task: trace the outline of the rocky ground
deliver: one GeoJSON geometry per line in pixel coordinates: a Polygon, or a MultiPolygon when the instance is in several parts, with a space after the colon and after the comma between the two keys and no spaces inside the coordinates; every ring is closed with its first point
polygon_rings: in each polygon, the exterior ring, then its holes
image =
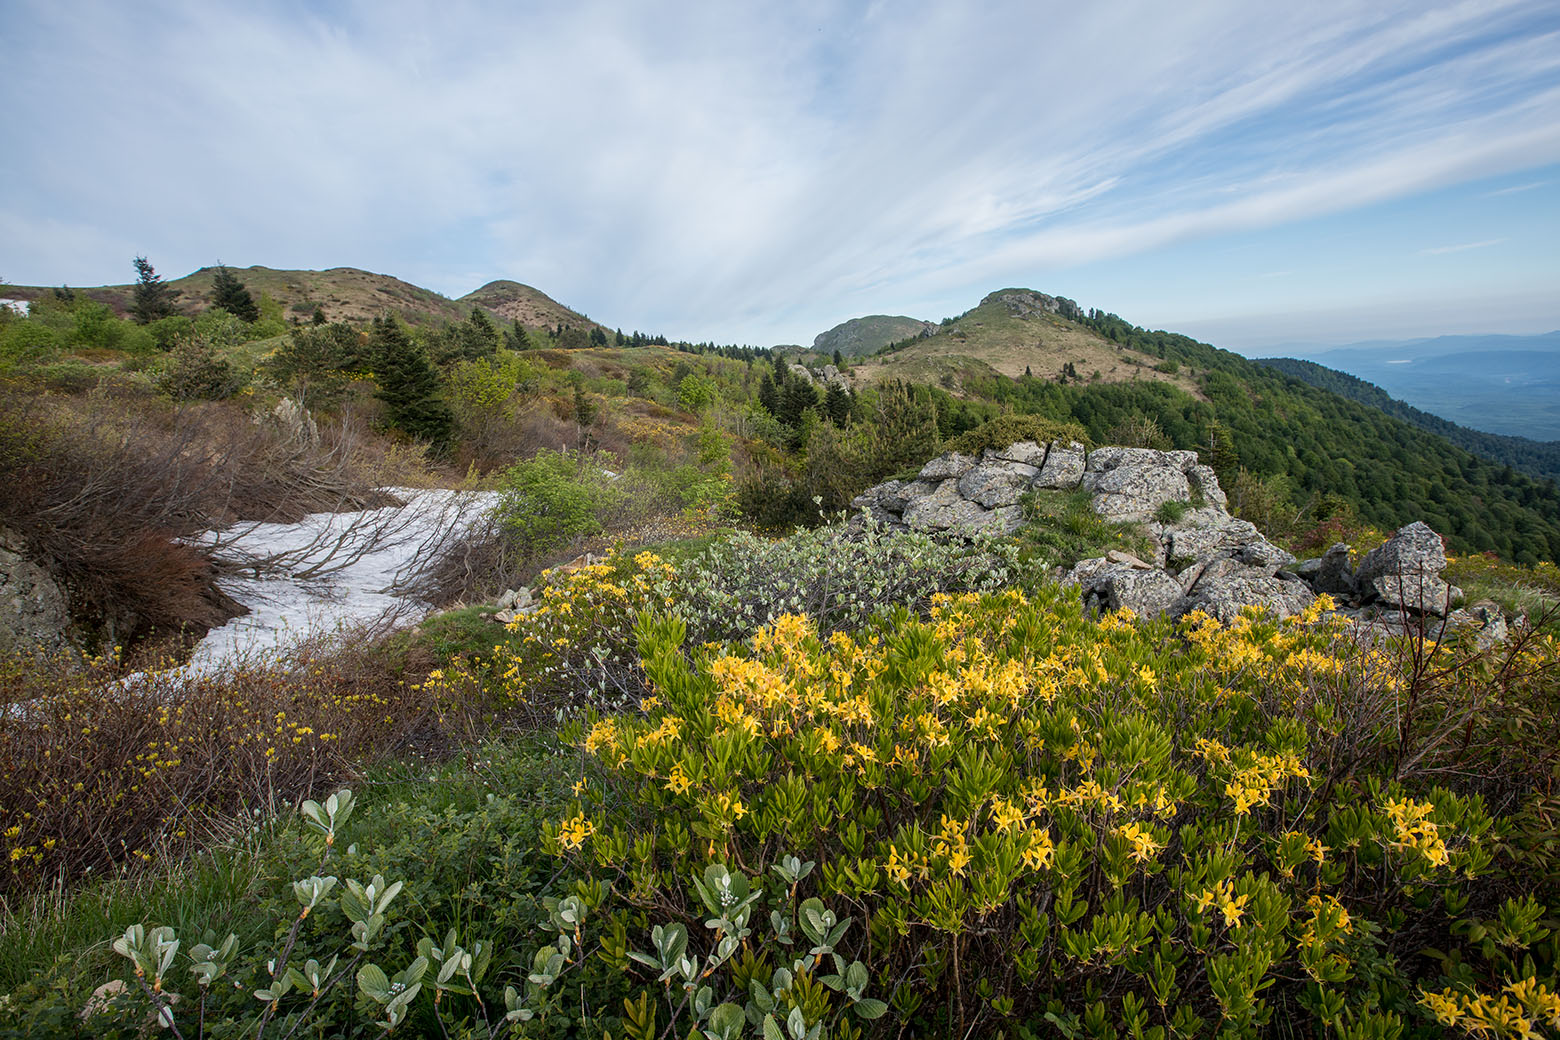
{"type": "Polygon", "coordinates": [[[1491,603],[1453,609],[1463,594],[1440,577],[1447,564],[1442,538],[1421,521],[1409,524],[1355,563],[1349,545],[1337,544],[1321,557],[1301,561],[1268,540],[1251,522],[1232,516],[1213,469],[1200,463],[1195,452],[1108,446],[1087,452],[1078,442],[1041,444],[1027,441],[983,452],[979,458],[952,453],[929,461],[914,480],[886,482],[863,493],[852,504],[887,527],[933,531],[1013,533],[1025,522],[1019,499],[1032,490],[1088,491],[1091,510],[1106,522],[1138,524],[1155,547],[1151,559],[1118,551],[1081,561],[1058,574],[1064,584],[1080,587],[1087,604],[1098,610],[1130,609],[1141,617],[1180,616],[1200,610],[1227,623],[1253,605],[1283,617],[1305,610],[1319,594],[1329,594],[1342,612],[1382,634],[1423,630],[1436,639],[1449,628],[1476,627],[1482,643],[1505,638],[1505,619],[1491,603]]]}

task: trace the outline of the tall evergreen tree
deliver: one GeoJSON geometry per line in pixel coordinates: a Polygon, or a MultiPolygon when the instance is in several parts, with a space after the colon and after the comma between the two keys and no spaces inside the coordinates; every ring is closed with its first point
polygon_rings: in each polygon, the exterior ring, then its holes
{"type": "Polygon", "coordinates": [[[459,338],[461,342],[461,354],[465,360],[475,360],[493,355],[499,348],[501,335],[485,311],[479,307],[473,309],[467,320],[459,330],[459,338]]]}
{"type": "Polygon", "coordinates": [[[843,388],[839,383],[832,382],[827,385],[822,408],[830,420],[837,426],[843,427],[849,419],[852,411],[852,401],[850,393],[843,388]]]}
{"type": "Polygon", "coordinates": [[[527,331],[518,318],[515,318],[512,325],[505,333],[506,347],[511,350],[520,351],[528,349],[530,345],[529,337],[527,331]]]}
{"type": "Polygon", "coordinates": [[[453,434],[454,416],[439,394],[440,384],[438,373],[421,347],[414,342],[397,319],[387,315],[374,320],[371,335],[371,346],[377,390],[375,395],[386,404],[389,425],[441,448],[448,444],[453,434]]]}
{"type": "Polygon", "coordinates": [[[175,304],[180,292],[166,284],[156,273],[146,257],[138,255],[133,262],[139,276],[133,291],[131,314],[136,322],[143,325],[174,315],[176,311],[175,304]]]}
{"type": "Polygon", "coordinates": [[[253,322],[259,320],[260,314],[259,308],[246,286],[224,265],[219,265],[214,276],[212,289],[214,306],[222,308],[245,322],[253,322]]]}

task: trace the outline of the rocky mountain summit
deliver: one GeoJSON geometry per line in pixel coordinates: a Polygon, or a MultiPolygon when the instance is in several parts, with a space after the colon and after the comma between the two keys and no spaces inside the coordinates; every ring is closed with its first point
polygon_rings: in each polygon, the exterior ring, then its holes
{"type": "Polygon", "coordinates": [[[1031,491],[1086,491],[1091,511],[1108,522],[1137,525],[1155,549],[1149,559],[1116,550],[1057,571],[1062,584],[1079,587],[1087,605],[1101,611],[1128,609],[1142,617],[1179,616],[1200,610],[1228,624],[1250,605],[1284,617],[1300,612],[1324,592],[1348,615],[1385,633],[1423,628],[1437,638],[1448,627],[1477,626],[1486,641],[1504,637],[1504,618],[1491,606],[1452,610],[1462,593],[1439,577],[1447,564],[1441,537],[1422,522],[1410,523],[1354,564],[1349,545],[1336,544],[1322,557],[1302,561],[1270,541],[1250,522],[1231,515],[1216,475],[1194,452],[1106,446],[1088,452],[1080,443],[1023,441],[970,456],[951,452],[929,461],[913,480],[895,480],[873,487],[852,503],[884,528],[953,533],[1014,533],[1025,521],[1020,499],[1031,491]]]}

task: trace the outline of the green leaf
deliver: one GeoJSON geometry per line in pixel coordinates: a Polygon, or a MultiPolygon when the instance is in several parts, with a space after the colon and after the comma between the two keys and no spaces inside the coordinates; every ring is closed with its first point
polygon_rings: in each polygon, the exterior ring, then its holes
{"type": "Polygon", "coordinates": [[[852,1005],[854,1010],[859,1017],[868,1020],[875,1020],[886,1013],[888,1006],[884,1001],[872,998],[863,998],[852,1005]]]}
{"type": "Polygon", "coordinates": [[[383,970],[374,964],[370,963],[360,968],[356,977],[361,991],[379,1003],[383,1004],[390,999],[390,981],[383,970]]]}

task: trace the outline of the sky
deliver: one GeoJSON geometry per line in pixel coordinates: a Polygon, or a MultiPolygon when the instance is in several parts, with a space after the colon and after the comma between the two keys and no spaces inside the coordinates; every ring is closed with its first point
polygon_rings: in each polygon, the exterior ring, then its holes
{"type": "Polygon", "coordinates": [[[1560,329],[1560,6],[1548,0],[1309,2],[898,2],[577,0],[569,4],[426,2],[0,0],[0,106],[7,115],[0,157],[0,279],[23,285],[131,282],[136,254],[173,279],[204,265],[367,268],[458,297],[495,278],[523,281],[610,326],[720,343],[798,343],[863,313],[955,316],[998,287],[1027,286],[1251,354],[1281,344],[1560,329]]]}

